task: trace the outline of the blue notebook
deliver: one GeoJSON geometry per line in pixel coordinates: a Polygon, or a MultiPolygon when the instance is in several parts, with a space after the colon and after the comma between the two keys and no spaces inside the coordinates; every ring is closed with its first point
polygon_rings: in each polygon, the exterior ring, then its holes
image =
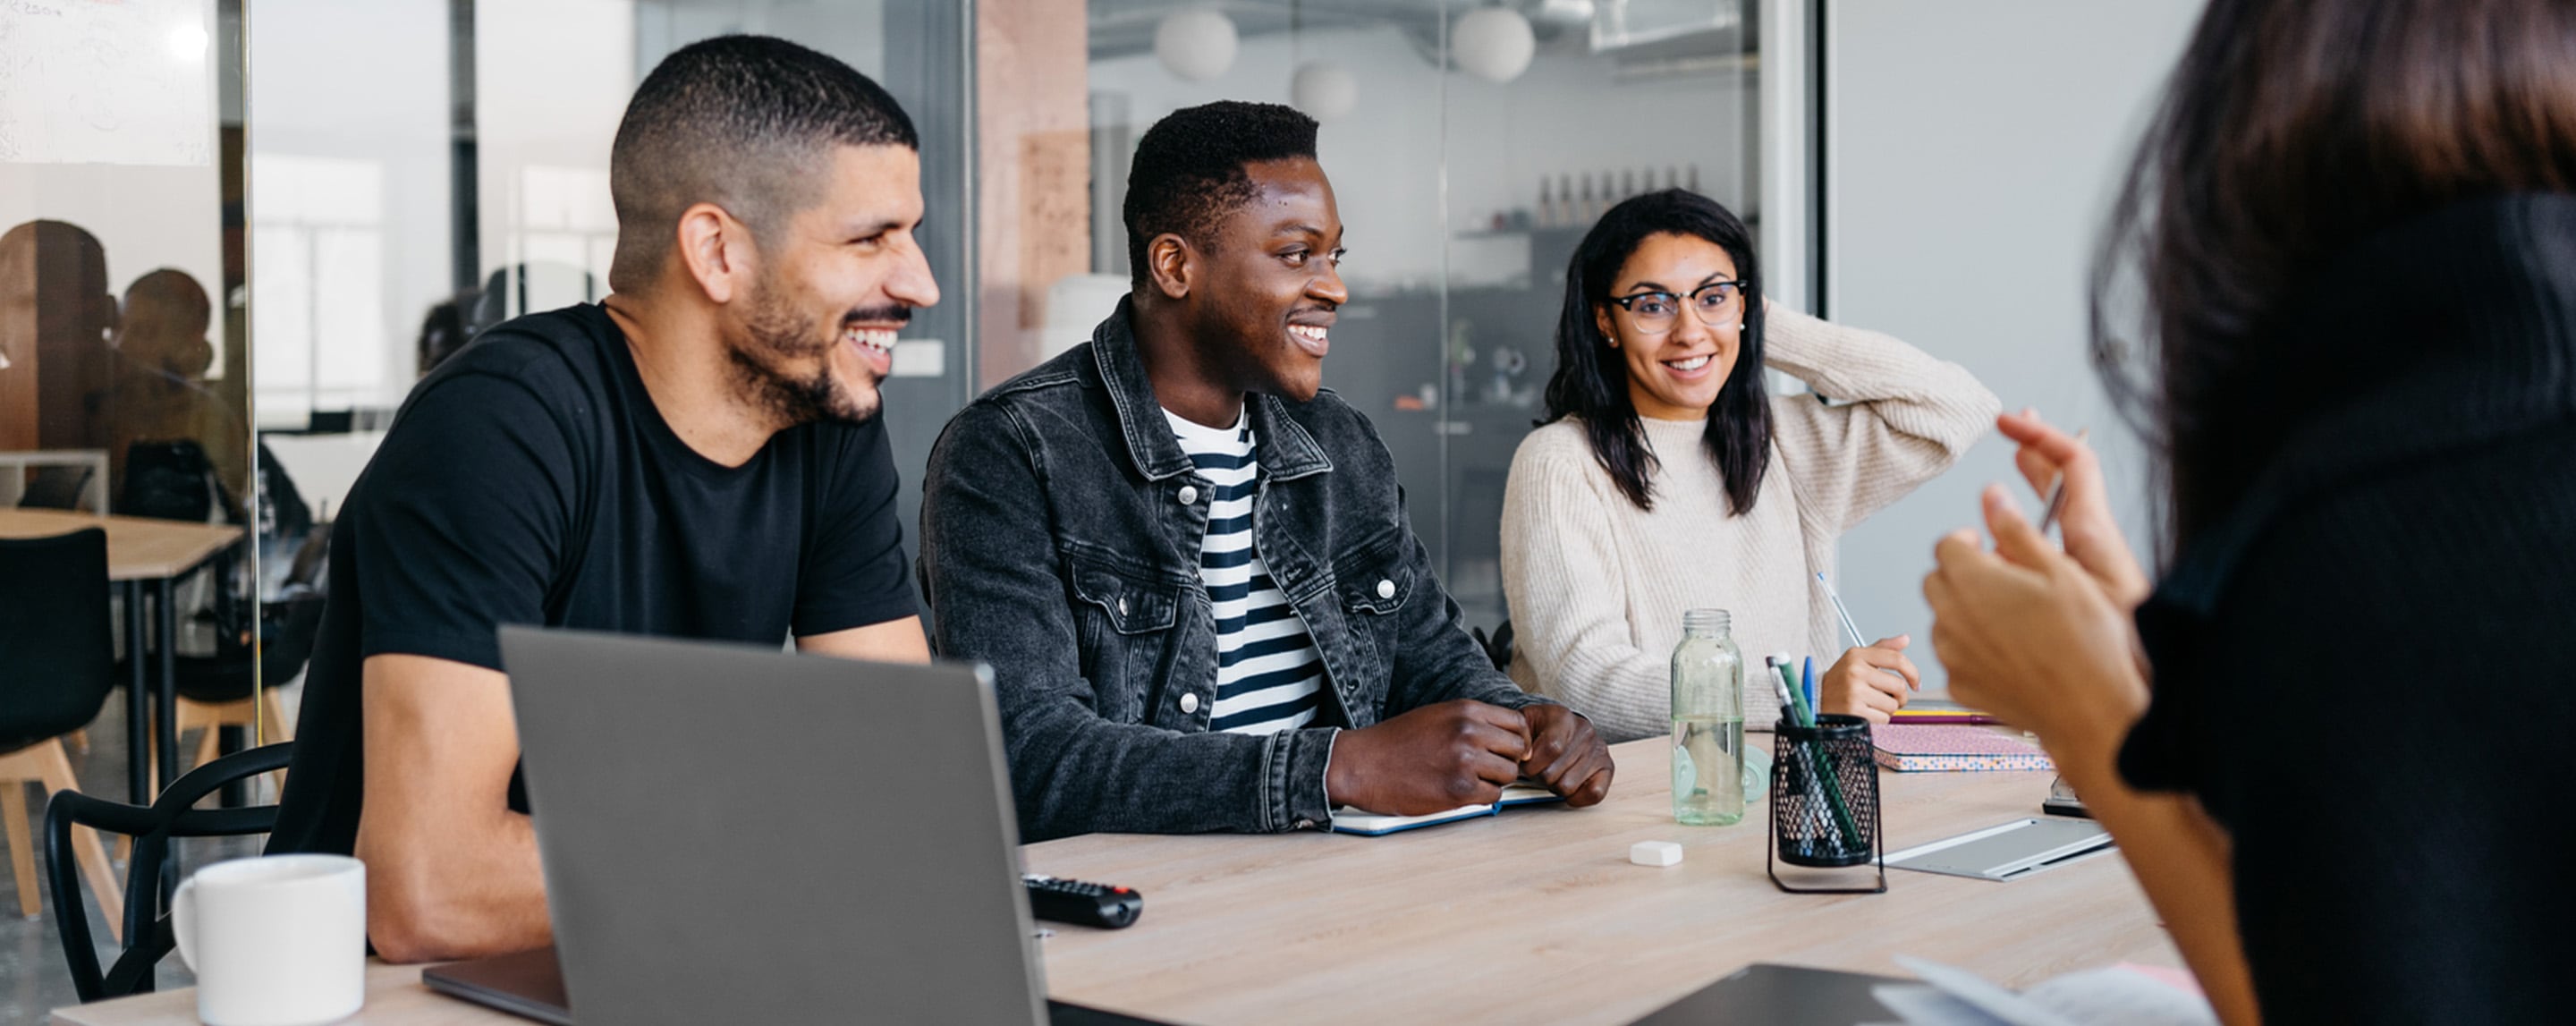
{"type": "Polygon", "coordinates": [[[1365,836],[1378,836],[1462,820],[1497,815],[1504,807],[1561,802],[1562,797],[1537,784],[1515,783],[1504,788],[1498,802],[1468,805],[1438,813],[1410,816],[1373,813],[1346,806],[1333,810],[1331,828],[1333,832],[1365,836]]]}

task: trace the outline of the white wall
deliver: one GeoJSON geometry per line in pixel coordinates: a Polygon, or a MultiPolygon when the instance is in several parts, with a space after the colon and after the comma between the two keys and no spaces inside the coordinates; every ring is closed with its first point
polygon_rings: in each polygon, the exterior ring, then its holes
{"type": "MultiPolygon", "coordinates": [[[[2133,435],[2111,410],[2086,358],[2086,279],[2094,245],[2120,174],[2202,5],[2192,0],[2067,3],[2060,0],[1827,0],[1827,301],[1834,320],[1889,332],[1971,369],[2012,408],[2034,406],[2060,425],[2090,425],[2133,540],[2144,539],[2143,461],[2133,435]]],[[[1943,532],[1979,522],[1976,492],[1989,481],[2010,483],[2035,514],[2037,505],[2012,469],[2010,447],[1991,434],[1956,468],[1845,537],[1842,590],[1863,630],[1878,634],[1909,633],[1926,646],[1930,614],[1919,593],[1933,543],[1943,532]]],[[[1947,680],[1933,661],[1919,658],[1929,683],[1947,680]]]]}

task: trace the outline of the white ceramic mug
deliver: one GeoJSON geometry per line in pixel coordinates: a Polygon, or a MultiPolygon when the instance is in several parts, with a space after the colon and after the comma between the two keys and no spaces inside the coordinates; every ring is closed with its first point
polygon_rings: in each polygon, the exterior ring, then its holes
{"type": "Polygon", "coordinates": [[[206,866],[180,885],[172,902],[172,927],[180,956],[197,977],[197,1016],[209,1026],[303,1026],[329,1022],[357,1012],[364,1003],[365,951],[365,867],[358,859],[334,855],[289,855],[233,860],[206,866]]]}

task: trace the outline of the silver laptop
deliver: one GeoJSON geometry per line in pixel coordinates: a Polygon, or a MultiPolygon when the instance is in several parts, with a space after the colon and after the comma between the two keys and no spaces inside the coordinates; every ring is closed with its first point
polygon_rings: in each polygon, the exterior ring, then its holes
{"type": "Polygon", "coordinates": [[[617,1024],[852,1021],[997,1023],[1144,1021],[1046,1002],[1042,962],[1020,875],[1016,826],[989,674],[982,666],[876,664],[738,646],[505,626],[501,638],[553,923],[562,997],[540,993],[520,971],[518,993],[474,994],[508,973],[477,975],[471,962],[448,968],[446,992],[538,1018],[617,1024]]]}

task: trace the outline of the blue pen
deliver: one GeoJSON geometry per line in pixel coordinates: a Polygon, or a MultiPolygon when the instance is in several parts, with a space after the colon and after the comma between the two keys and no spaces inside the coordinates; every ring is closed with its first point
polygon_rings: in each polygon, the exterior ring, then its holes
{"type": "Polygon", "coordinates": [[[1808,704],[1811,709],[1820,709],[1819,696],[1819,687],[1814,658],[1810,655],[1804,659],[1803,670],[1803,680],[1808,699],[1808,704]]]}

